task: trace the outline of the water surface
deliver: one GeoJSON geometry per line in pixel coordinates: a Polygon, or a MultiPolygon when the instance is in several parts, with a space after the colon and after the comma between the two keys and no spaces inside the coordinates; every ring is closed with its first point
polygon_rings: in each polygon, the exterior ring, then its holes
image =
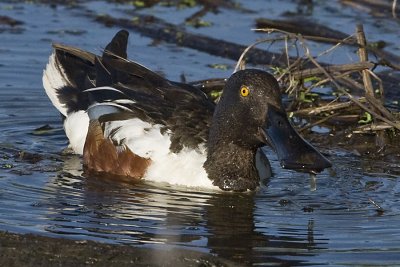
{"type": "MultiPolygon", "coordinates": [[[[400,186],[398,182],[400,169],[396,163],[369,161],[356,156],[349,151],[321,149],[330,155],[334,168],[317,176],[317,191],[311,191],[309,176],[281,169],[274,155],[270,156],[275,176],[255,193],[235,194],[144,182],[133,184],[118,183],[93,177],[82,177],[80,157],[62,154],[67,144],[59,115],[45,95],[41,82],[41,75],[51,50],[50,42],[63,42],[99,53],[118,29],[105,27],[82,16],[79,9],[59,6],[54,8],[45,5],[0,3],[0,12],[24,22],[18,30],[6,30],[0,34],[0,161],[0,230],[138,246],[154,249],[182,248],[209,253],[248,265],[391,265],[400,263],[400,186]],[[50,125],[50,130],[34,131],[45,125],[50,125]],[[38,160],[26,153],[39,154],[38,160]],[[384,174],[389,169],[392,174],[384,174]]],[[[168,44],[154,44],[152,40],[131,32],[128,57],[166,74],[170,79],[179,80],[182,73],[190,80],[229,76],[236,62],[168,44]],[[227,64],[228,70],[208,68],[209,63],[227,64]]],[[[237,18],[240,14],[236,11],[222,9],[222,14],[209,14],[205,19],[215,21],[213,28],[190,29],[193,31],[248,45],[259,36],[249,31],[254,18],[268,12],[272,16],[279,17],[283,10],[297,8],[292,1],[282,6],[280,1],[268,1],[268,6],[262,1],[253,1],[249,6],[260,13],[243,15],[234,35],[227,31],[233,23],[231,19],[220,22],[221,18],[237,18]]],[[[149,11],[178,24],[197,8],[180,10],[157,6],[149,11]]],[[[86,7],[99,12],[104,9],[121,16],[127,16],[124,5],[106,4],[102,2],[90,2],[86,7]]],[[[375,36],[373,21],[367,21],[367,15],[352,12],[346,8],[341,14],[344,25],[358,16],[367,23],[367,28],[375,36]]],[[[338,10],[337,2],[316,7],[327,16],[317,17],[322,21],[331,20],[338,10]]],[[[388,33],[391,39],[399,38],[388,33]]]]}

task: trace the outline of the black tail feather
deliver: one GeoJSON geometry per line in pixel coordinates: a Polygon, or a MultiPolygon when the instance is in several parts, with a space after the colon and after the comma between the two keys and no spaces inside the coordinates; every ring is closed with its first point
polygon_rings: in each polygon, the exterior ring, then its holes
{"type": "Polygon", "coordinates": [[[125,59],[127,59],[127,46],[129,34],[126,30],[120,30],[113,38],[109,44],[107,45],[103,54],[103,58],[115,56],[125,59]]]}

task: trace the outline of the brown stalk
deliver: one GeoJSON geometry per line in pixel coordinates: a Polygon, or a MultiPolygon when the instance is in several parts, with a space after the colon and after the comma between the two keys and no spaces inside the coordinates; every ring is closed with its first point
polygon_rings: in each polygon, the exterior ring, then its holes
{"type": "MultiPolygon", "coordinates": [[[[366,48],[366,44],[367,46],[365,35],[363,30],[363,26],[359,23],[356,27],[356,31],[357,41],[359,45],[358,53],[360,58],[360,63],[367,62],[368,60],[368,54],[366,48]]],[[[362,72],[363,80],[365,88],[366,96],[368,98],[373,98],[374,96],[374,92],[371,79],[367,70],[365,68],[362,72]]]]}

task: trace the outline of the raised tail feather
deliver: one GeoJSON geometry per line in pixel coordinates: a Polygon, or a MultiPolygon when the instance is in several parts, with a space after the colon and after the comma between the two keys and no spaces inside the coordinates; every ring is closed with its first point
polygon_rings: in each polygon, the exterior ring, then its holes
{"type": "Polygon", "coordinates": [[[54,44],[53,46],[54,50],[44,71],[43,76],[43,85],[48,96],[56,108],[66,117],[67,117],[69,113],[76,112],[80,110],[85,110],[89,105],[88,96],[82,92],[86,89],[93,87],[93,83],[91,80],[94,76],[94,63],[95,55],[79,49],[59,44],[54,44]]]}
{"type": "MultiPolygon", "coordinates": [[[[43,85],[48,96],[55,107],[66,117],[71,113],[87,109],[91,103],[88,94],[83,91],[94,87],[111,85],[112,81],[108,78],[110,74],[106,75],[103,73],[105,69],[101,64],[102,59],[91,53],[74,47],[60,44],[53,44],[54,51],[50,57],[49,61],[43,74],[43,85]]],[[[103,58],[110,58],[114,56],[126,59],[127,55],[126,52],[128,36],[128,32],[121,29],[107,46],[103,54],[103,58]]]]}

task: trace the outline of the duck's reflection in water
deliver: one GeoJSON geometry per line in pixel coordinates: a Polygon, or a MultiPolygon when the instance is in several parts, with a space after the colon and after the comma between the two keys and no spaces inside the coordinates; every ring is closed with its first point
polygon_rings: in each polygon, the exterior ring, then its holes
{"type": "MultiPolygon", "coordinates": [[[[255,227],[255,218],[254,214],[256,209],[254,195],[248,194],[237,195],[233,194],[221,194],[213,197],[209,200],[205,217],[209,233],[207,247],[210,247],[211,252],[223,257],[247,264],[262,263],[274,263],[287,266],[307,264],[300,257],[306,253],[308,257],[312,256],[312,251],[317,245],[314,241],[312,219],[304,229],[296,229],[298,236],[280,234],[268,235],[268,229],[259,229],[255,227]]],[[[271,229],[272,232],[282,232],[283,227],[278,225],[276,229],[271,229]]],[[[268,221],[268,215],[264,215],[260,218],[268,221]]],[[[287,227],[290,228],[290,222],[287,222],[287,227]]]]}
{"type": "Polygon", "coordinates": [[[154,185],[143,183],[134,184],[111,180],[107,178],[74,176],[68,170],[59,175],[54,181],[58,191],[55,198],[50,204],[52,211],[49,215],[50,225],[47,230],[52,233],[73,235],[81,238],[107,242],[152,246],[167,249],[191,249],[211,253],[220,257],[244,264],[265,263],[273,263],[287,265],[299,265],[306,264],[304,256],[311,257],[315,249],[324,249],[314,241],[313,220],[301,227],[289,223],[277,225],[270,224],[271,230],[264,227],[256,227],[255,221],[268,220],[269,214],[255,214],[257,207],[257,193],[228,193],[196,190],[164,185],[154,185]]]}

